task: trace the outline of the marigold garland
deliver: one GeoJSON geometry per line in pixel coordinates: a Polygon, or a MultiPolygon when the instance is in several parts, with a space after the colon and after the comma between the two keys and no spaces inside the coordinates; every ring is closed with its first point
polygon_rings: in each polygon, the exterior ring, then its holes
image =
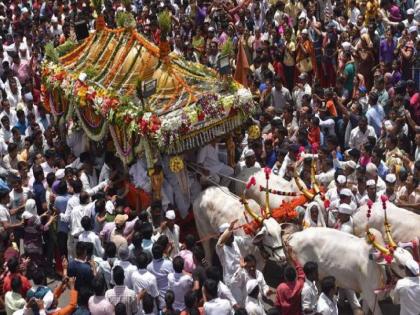
{"type": "Polygon", "coordinates": [[[170,170],[174,173],[178,173],[184,169],[184,163],[182,157],[178,156],[174,156],[170,158],[169,163],[170,170]]]}

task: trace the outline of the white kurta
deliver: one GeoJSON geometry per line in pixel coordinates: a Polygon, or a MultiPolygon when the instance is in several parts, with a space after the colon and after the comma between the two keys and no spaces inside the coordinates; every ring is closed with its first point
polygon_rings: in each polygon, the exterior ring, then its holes
{"type": "Polygon", "coordinates": [[[323,315],[338,315],[338,308],[337,303],[336,301],[329,298],[323,293],[322,292],[318,300],[317,307],[317,313],[319,313],[323,315]]]}
{"type": "Polygon", "coordinates": [[[401,305],[400,315],[405,315],[420,314],[420,276],[416,277],[406,277],[402,279],[398,280],[395,290],[394,303],[400,303],[401,305]]]}

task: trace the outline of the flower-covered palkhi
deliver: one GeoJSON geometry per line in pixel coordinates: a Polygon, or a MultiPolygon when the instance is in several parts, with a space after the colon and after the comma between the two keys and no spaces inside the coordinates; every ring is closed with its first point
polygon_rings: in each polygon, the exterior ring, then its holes
{"type": "Polygon", "coordinates": [[[232,79],[228,82],[223,82],[215,71],[200,64],[189,62],[174,54],[169,54],[169,62],[162,62],[159,58],[159,48],[146,40],[142,35],[130,28],[122,28],[114,30],[104,28],[93,33],[77,46],[73,43],[66,43],[65,49],[48,50],[50,57],[44,61],[42,70],[43,78],[42,96],[53,114],[66,114],[76,112],[82,121],[82,127],[90,129],[88,134],[94,134],[93,126],[103,127],[104,123],[97,122],[102,120],[109,124],[146,138],[149,143],[158,147],[160,151],[173,154],[197,147],[212,140],[222,132],[226,133],[238,127],[253,113],[255,108],[251,92],[232,79]],[[141,99],[136,90],[137,81],[145,81],[156,80],[157,84],[155,93],[147,99],[141,99]],[[62,100],[66,100],[66,108],[59,110],[62,100]]]}

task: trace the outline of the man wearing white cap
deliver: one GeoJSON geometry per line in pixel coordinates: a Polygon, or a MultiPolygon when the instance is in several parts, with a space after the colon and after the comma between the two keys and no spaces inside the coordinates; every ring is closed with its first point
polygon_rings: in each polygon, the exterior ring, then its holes
{"type": "Polygon", "coordinates": [[[396,198],[395,190],[396,176],[395,174],[390,173],[388,174],[387,174],[385,179],[386,185],[385,195],[387,196],[389,201],[391,202],[395,202],[396,198]]]}
{"type": "Polygon", "coordinates": [[[373,163],[368,163],[366,167],[366,171],[367,179],[372,179],[374,180],[376,184],[378,196],[384,193],[386,189],[386,185],[382,178],[379,176],[378,175],[378,170],[377,166],[373,163]]]}
{"type": "Polygon", "coordinates": [[[165,214],[166,219],[162,224],[160,228],[161,230],[161,234],[167,236],[173,247],[170,253],[170,257],[172,258],[178,255],[180,248],[179,240],[180,234],[180,228],[175,222],[176,215],[174,210],[167,210],[165,214]]]}
{"type": "Polygon", "coordinates": [[[378,199],[377,187],[376,182],[372,179],[366,181],[366,189],[367,193],[364,197],[360,199],[359,204],[361,206],[367,204],[367,203],[370,199],[372,202],[376,202],[378,199]]]}
{"type": "Polygon", "coordinates": [[[232,277],[237,270],[240,266],[240,262],[241,256],[240,247],[244,242],[244,238],[240,236],[234,236],[233,231],[235,224],[238,220],[234,220],[231,224],[225,223],[218,227],[221,234],[219,238],[215,249],[218,256],[223,269],[223,281],[231,290],[236,300],[240,293],[236,286],[231,286],[232,277]]]}
{"type": "MultiPolygon", "coordinates": [[[[341,231],[345,233],[353,234],[353,221],[351,216],[355,210],[348,204],[344,203],[339,206],[338,211],[337,223],[336,228],[341,231]]],[[[355,291],[347,289],[343,289],[339,288],[339,296],[340,300],[344,300],[346,297],[352,309],[353,310],[362,308],[358,300],[355,291]]]]}
{"type": "Polygon", "coordinates": [[[62,30],[62,26],[58,23],[58,18],[54,16],[51,19],[51,24],[50,31],[54,37],[57,36],[61,36],[63,32],[62,30]]]}
{"type": "Polygon", "coordinates": [[[395,288],[394,301],[395,304],[401,304],[400,315],[405,315],[420,314],[420,286],[419,265],[414,259],[410,259],[405,262],[405,266],[406,276],[398,281],[395,288]]]}
{"type": "Polygon", "coordinates": [[[345,178],[347,177],[342,174],[337,175],[336,173],[335,180],[335,187],[333,187],[327,190],[325,197],[332,203],[335,201],[339,200],[339,194],[340,190],[346,187],[347,179],[345,178]]]}
{"type": "Polygon", "coordinates": [[[339,192],[339,199],[334,200],[330,205],[329,210],[328,225],[330,226],[333,224],[335,224],[335,220],[332,216],[333,212],[340,208],[341,205],[344,204],[349,205],[353,211],[351,214],[355,214],[354,213],[357,209],[357,205],[356,200],[351,190],[347,188],[342,188],[339,192]]]}
{"type": "Polygon", "coordinates": [[[262,169],[260,165],[256,160],[255,154],[254,150],[246,148],[244,151],[243,156],[244,154],[244,160],[242,161],[238,161],[235,172],[235,174],[237,174],[241,173],[244,169],[248,169],[258,171],[256,170],[262,169]]]}
{"type": "Polygon", "coordinates": [[[346,233],[353,234],[353,221],[351,216],[353,213],[353,209],[349,204],[343,203],[338,207],[338,211],[336,228],[341,231],[346,233]]]}
{"type": "Polygon", "coordinates": [[[411,8],[407,10],[406,14],[407,18],[404,20],[402,22],[407,29],[413,26],[417,27],[418,26],[418,22],[414,19],[414,13],[415,13],[414,9],[411,8]]]}

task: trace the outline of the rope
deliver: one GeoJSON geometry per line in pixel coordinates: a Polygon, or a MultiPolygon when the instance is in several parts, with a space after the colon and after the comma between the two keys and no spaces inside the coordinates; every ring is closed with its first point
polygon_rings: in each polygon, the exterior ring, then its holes
{"type": "MultiPolygon", "coordinates": [[[[239,179],[223,174],[222,174],[218,172],[212,172],[217,175],[231,180],[236,182],[241,183],[245,185],[249,184],[248,183],[239,179]]],[[[198,164],[193,162],[189,162],[187,163],[191,166],[200,167],[203,167],[198,164]]]]}
{"type": "Polygon", "coordinates": [[[237,200],[240,200],[240,198],[236,195],[232,193],[228,190],[226,192],[226,190],[227,187],[221,185],[215,181],[210,178],[197,168],[189,163],[188,162],[187,167],[191,168],[194,172],[206,178],[206,180],[207,180],[216,186],[222,189],[220,190],[227,195],[237,200]],[[223,189],[224,187],[225,189],[223,189]]]}
{"type": "MultiPolygon", "coordinates": [[[[198,240],[197,243],[199,243],[209,240],[213,238],[221,236],[220,235],[220,233],[213,233],[215,234],[210,234],[198,240]]],[[[238,230],[242,228],[248,224],[242,224],[242,225],[235,227],[234,227],[232,232],[236,230],[238,230]]]]}

